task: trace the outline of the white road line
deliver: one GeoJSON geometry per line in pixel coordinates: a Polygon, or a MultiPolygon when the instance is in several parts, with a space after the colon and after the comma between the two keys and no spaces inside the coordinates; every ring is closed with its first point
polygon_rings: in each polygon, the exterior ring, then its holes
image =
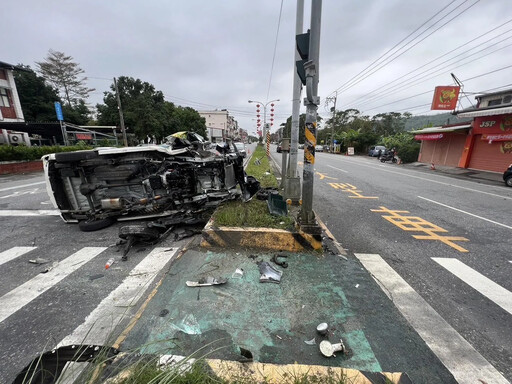
{"type": "Polygon", "coordinates": [[[474,289],[491,300],[498,305],[511,314],[512,314],[512,292],[509,291],[455,258],[431,258],[436,262],[474,289]]]}
{"type": "MultiPolygon", "coordinates": [[[[403,169],[401,172],[385,169],[381,169],[380,172],[385,172],[397,174],[401,176],[409,177],[418,179],[430,182],[462,189],[483,194],[501,198],[509,200],[512,200],[511,196],[498,195],[498,194],[483,191],[467,187],[460,186],[455,184],[449,183],[409,174],[403,172],[403,169]]],[[[375,169],[375,165],[369,165],[360,163],[355,160],[347,160],[354,164],[360,166],[371,168],[375,169]]],[[[452,179],[450,177],[441,175],[437,175],[435,176],[444,178],[448,179],[452,179]]],[[[421,172],[408,169],[409,172],[420,173],[421,172]]]]}
{"type": "Polygon", "coordinates": [[[10,261],[37,248],[38,247],[14,247],[8,250],[7,250],[0,253],[0,265],[1,265],[10,261]]]}
{"type": "Polygon", "coordinates": [[[47,182],[43,181],[40,181],[42,182],[36,182],[22,185],[10,187],[0,189],[0,192],[2,192],[10,190],[19,189],[36,185],[44,184],[47,182]]]}
{"type": "Polygon", "coordinates": [[[439,205],[459,212],[469,215],[488,222],[504,227],[512,230],[512,226],[510,226],[491,220],[475,214],[470,213],[454,207],[438,202],[421,196],[420,196],[416,196],[419,198],[439,205]]]}
{"type": "Polygon", "coordinates": [[[459,383],[473,383],[482,382],[498,384],[511,384],[496,369],[463,338],[404,280],[377,254],[355,254],[367,270],[372,274],[379,284],[387,290],[397,308],[440,360],[453,375],[459,383]]]}
{"type": "Polygon", "coordinates": [[[94,344],[101,345],[105,344],[115,327],[125,318],[131,316],[130,308],[134,306],[160,271],[177,253],[180,248],[156,248],[137,265],[117,288],[113,291],[90,313],[82,324],[60,342],[58,347],[66,345],[79,344],[94,344]]]}
{"type": "Polygon", "coordinates": [[[11,217],[34,216],[58,216],[60,215],[60,211],[56,210],[0,210],[0,217],[11,217]]]}
{"type": "Polygon", "coordinates": [[[105,250],[105,247],[85,247],[62,261],[55,268],[44,274],[40,274],[9,292],[0,298],[0,323],[9,317],[17,311],[58,283],[73,272],[105,250]]]}
{"type": "Polygon", "coordinates": [[[348,171],[341,169],[330,165],[326,165],[329,167],[345,173],[349,173],[348,171]]]}

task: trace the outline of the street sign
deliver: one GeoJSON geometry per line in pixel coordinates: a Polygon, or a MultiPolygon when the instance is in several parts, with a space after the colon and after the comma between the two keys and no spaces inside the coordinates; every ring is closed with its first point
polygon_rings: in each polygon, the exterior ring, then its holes
{"type": "Polygon", "coordinates": [[[57,116],[57,120],[62,121],[64,120],[63,115],[62,108],[60,102],[55,102],[54,105],[55,105],[55,109],[57,116]]]}

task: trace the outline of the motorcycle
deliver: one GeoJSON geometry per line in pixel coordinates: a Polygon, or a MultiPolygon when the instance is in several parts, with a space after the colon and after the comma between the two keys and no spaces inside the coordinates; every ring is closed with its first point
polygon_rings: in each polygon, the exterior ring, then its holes
{"type": "Polygon", "coordinates": [[[379,158],[379,160],[383,163],[385,163],[387,161],[392,161],[392,163],[397,163],[397,160],[395,156],[395,152],[393,151],[385,151],[379,158]]]}

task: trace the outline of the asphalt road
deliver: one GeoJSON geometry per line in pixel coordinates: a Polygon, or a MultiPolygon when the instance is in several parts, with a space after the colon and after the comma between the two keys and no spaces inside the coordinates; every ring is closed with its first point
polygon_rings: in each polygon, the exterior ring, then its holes
{"type": "Polygon", "coordinates": [[[121,254],[115,245],[118,238],[118,224],[97,232],[81,232],[77,225],[64,223],[55,213],[47,195],[42,172],[25,175],[0,176],[0,362],[0,383],[10,383],[20,371],[42,352],[50,350],[60,344],[103,343],[107,337],[124,327],[140,304],[137,300],[154,287],[160,276],[165,273],[178,247],[188,240],[176,242],[165,241],[154,247],[137,247],[130,251],[128,261],[121,262],[121,254]],[[105,264],[112,256],[117,261],[106,271],[105,264]],[[36,264],[28,262],[39,258],[46,259],[48,263],[36,264]],[[97,334],[90,332],[94,325],[102,331],[97,334]]]}
{"type": "MultiPolygon", "coordinates": [[[[432,349],[452,372],[487,362],[510,381],[512,377],[512,255],[510,251],[512,241],[512,190],[502,184],[488,185],[415,170],[394,164],[382,164],[377,159],[363,156],[348,157],[326,153],[316,153],[314,195],[314,211],[350,255],[359,258],[399,309],[432,349]],[[478,363],[468,356],[478,357],[478,363]]],[[[282,157],[272,147],[272,155],[279,165],[282,157]]],[[[303,160],[303,151],[299,149],[299,166],[303,160]]]]}

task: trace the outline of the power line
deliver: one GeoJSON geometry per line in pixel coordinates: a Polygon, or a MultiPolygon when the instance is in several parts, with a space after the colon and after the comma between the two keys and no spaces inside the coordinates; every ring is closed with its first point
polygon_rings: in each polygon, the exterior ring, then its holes
{"type": "MultiPolygon", "coordinates": [[[[508,65],[508,66],[503,67],[490,71],[481,74],[462,80],[462,82],[466,82],[495,73],[512,67],[512,65],[508,65]]],[[[393,104],[419,96],[424,95],[428,93],[432,93],[432,90],[427,90],[429,91],[424,92],[411,96],[401,99],[388,103],[369,109],[368,109],[363,112],[365,112],[386,106],[392,104],[393,104]]],[[[500,88],[502,87],[497,87],[500,88]]]]}
{"type": "Polygon", "coordinates": [[[269,98],[270,91],[271,85],[274,66],[276,54],[278,39],[280,27],[282,13],[283,5],[283,1],[285,0],[281,0],[281,4],[280,9],[278,23],[275,41],[274,49],[271,68],[269,81],[266,100],[270,99],[269,98]]]}
{"type": "MultiPolygon", "coordinates": [[[[476,0],[475,2],[465,9],[453,17],[436,29],[404,51],[398,55],[393,57],[386,58],[387,62],[385,60],[381,63],[369,73],[367,74],[356,82],[345,88],[343,91],[345,91],[351,88],[369,77],[378,71],[391,63],[423,41],[442,28],[459,16],[467,11],[479,2],[481,0],[476,0]]],[[[414,40],[412,40],[399,50],[404,48],[414,40]]],[[[456,9],[466,2],[467,0],[460,4],[456,9]]],[[[427,29],[428,31],[432,26],[427,29]]],[[[452,10],[450,13],[454,11],[452,10]]]]}
{"type": "MultiPolygon", "coordinates": [[[[364,105],[384,98],[390,95],[404,90],[423,82],[427,81],[447,72],[453,71],[455,69],[466,65],[483,58],[487,58],[491,55],[512,45],[512,43],[504,46],[466,62],[461,63],[455,67],[438,69],[432,68],[418,74],[414,77],[403,81],[376,93],[368,99],[360,98],[351,103],[347,103],[346,105],[350,105],[355,103],[359,100],[363,99],[358,105],[364,105]],[[422,74],[426,74],[424,76],[417,77],[422,74]]],[[[494,46],[492,45],[471,54],[463,59],[464,60],[468,59],[468,58],[484,51],[494,46]]],[[[442,64],[452,60],[461,55],[458,55],[439,64],[442,64]]],[[[511,36],[495,44],[498,44],[511,38],[511,36]]]]}
{"type": "MultiPolygon", "coordinates": [[[[370,99],[372,99],[381,94],[385,93],[394,88],[399,84],[402,84],[409,81],[422,74],[432,70],[432,68],[419,73],[414,76],[404,80],[404,76],[405,77],[431,64],[469,44],[511,22],[512,22],[512,19],[497,27],[490,30],[467,42],[434,59],[427,63],[422,65],[407,73],[383,85],[378,88],[373,90],[351,102],[348,104],[352,104],[371,96],[370,99]],[[389,87],[390,85],[395,83],[401,80],[401,82],[393,86],[389,87]]],[[[470,51],[495,39],[497,36],[494,36],[489,39],[465,51],[460,54],[440,63],[435,65],[438,66],[464,54],[470,51]]],[[[511,31],[512,29],[510,29],[500,34],[502,35],[511,31]]],[[[495,45],[499,43],[494,42],[493,45],[495,45]]]]}
{"type": "MultiPolygon", "coordinates": [[[[381,59],[385,57],[396,48],[410,37],[413,35],[429,22],[441,13],[457,0],[454,0],[437,12],[412,32],[374,61],[364,69],[341,86],[335,90],[339,91],[349,86],[352,82],[357,80],[363,76],[372,69],[372,67],[378,63],[381,59]]],[[[456,8],[436,22],[437,23],[446,17],[452,12],[463,4],[469,0],[465,0],[463,3],[459,4],[456,8]]],[[[419,35],[410,41],[413,41],[416,39],[435,25],[435,23],[419,35]]],[[[389,56],[392,57],[397,52],[394,52],[389,56]]],[[[336,91],[333,91],[329,96],[333,94],[336,91]]]]}

